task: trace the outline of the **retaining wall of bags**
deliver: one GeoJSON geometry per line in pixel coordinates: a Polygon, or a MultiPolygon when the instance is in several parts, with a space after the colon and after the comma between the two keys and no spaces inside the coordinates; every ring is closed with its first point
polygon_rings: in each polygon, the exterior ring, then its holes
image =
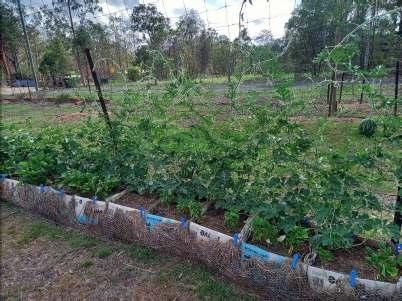
{"type": "Polygon", "coordinates": [[[348,275],[311,266],[300,261],[297,254],[291,258],[272,253],[253,245],[241,241],[238,235],[229,236],[195,223],[183,220],[179,221],[147,213],[143,209],[131,208],[110,202],[105,202],[68,194],[50,187],[23,184],[15,180],[1,178],[1,198],[31,211],[45,216],[59,223],[86,228],[87,230],[104,234],[112,238],[132,242],[136,242],[160,251],[190,259],[204,264],[259,295],[268,299],[274,297],[278,300],[402,300],[402,276],[397,284],[359,278],[355,269],[348,275]]]}

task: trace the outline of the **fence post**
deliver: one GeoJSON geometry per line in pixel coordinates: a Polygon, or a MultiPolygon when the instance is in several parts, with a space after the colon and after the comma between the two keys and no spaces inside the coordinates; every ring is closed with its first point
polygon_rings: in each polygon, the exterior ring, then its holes
{"type": "Polygon", "coordinates": [[[342,97],[343,86],[344,82],[345,72],[343,72],[341,78],[340,92],[339,97],[339,102],[341,101],[342,97]]]}
{"type": "Polygon", "coordinates": [[[397,197],[396,201],[394,219],[394,223],[398,226],[399,230],[400,231],[401,231],[402,223],[402,216],[401,212],[402,208],[401,187],[399,186],[398,186],[397,193],[397,197]]]}
{"type": "Polygon", "coordinates": [[[364,91],[365,77],[362,81],[361,93],[360,97],[359,104],[362,104],[363,101],[364,91]]]}
{"type": "Polygon", "coordinates": [[[394,116],[397,116],[398,110],[398,105],[397,107],[398,100],[398,96],[399,80],[400,66],[400,62],[398,59],[396,62],[395,79],[395,91],[394,102],[394,106],[393,110],[394,116]]]}
{"type": "Polygon", "coordinates": [[[88,62],[92,75],[96,88],[96,89],[101,106],[106,122],[111,130],[112,126],[109,117],[107,109],[104,98],[103,97],[99,81],[97,75],[97,74],[94,68],[94,64],[90,53],[90,49],[85,47],[84,51],[86,55],[88,62]]]}
{"type": "Polygon", "coordinates": [[[20,17],[23,31],[26,45],[26,50],[29,61],[29,63],[34,81],[35,85],[35,91],[38,92],[39,90],[38,86],[38,82],[34,64],[32,54],[30,43],[27,32],[23,12],[21,6],[20,0],[17,0],[17,3],[20,17]]]}

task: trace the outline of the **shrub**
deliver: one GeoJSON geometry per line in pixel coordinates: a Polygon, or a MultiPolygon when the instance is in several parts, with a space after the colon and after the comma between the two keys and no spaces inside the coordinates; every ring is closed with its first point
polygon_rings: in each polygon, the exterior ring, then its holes
{"type": "Polygon", "coordinates": [[[141,69],[137,66],[129,66],[127,72],[127,78],[131,81],[138,81],[141,77],[141,69]]]}
{"type": "Polygon", "coordinates": [[[376,124],[372,119],[367,118],[363,120],[362,120],[359,126],[359,133],[364,136],[369,137],[373,136],[376,130],[377,125],[376,124]]]}

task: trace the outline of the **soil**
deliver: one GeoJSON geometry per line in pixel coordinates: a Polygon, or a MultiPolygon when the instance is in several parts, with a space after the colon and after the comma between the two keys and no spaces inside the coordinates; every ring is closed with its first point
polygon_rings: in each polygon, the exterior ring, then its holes
{"type": "MultiPolygon", "coordinates": [[[[224,209],[216,209],[212,207],[200,218],[197,220],[195,222],[201,225],[228,235],[233,235],[233,233],[239,233],[241,230],[247,217],[246,215],[241,215],[239,223],[236,228],[232,229],[225,226],[224,219],[224,209]]],[[[119,199],[115,201],[115,203],[129,207],[133,208],[137,208],[143,207],[147,211],[149,211],[150,206],[154,204],[158,199],[150,195],[144,195],[142,196],[135,193],[128,193],[119,199]]],[[[179,221],[182,216],[190,218],[177,210],[175,204],[169,204],[161,202],[161,203],[151,210],[150,213],[165,217],[171,218],[179,221]]]]}
{"type": "MultiPolygon", "coordinates": [[[[366,251],[366,247],[364,245],[347,250],[338,250],[333,252],[334,259],[329,262],[323,263],[318,259],[314,265],[315,266],[329,270],[340,272],[347,274],[351,272],[354,267],[357,270],[359,278],[362,278],[376,280],[377,271],[366,263],[367,252],[366,251]]],[[[398,282],[393,279],[388,279],[385,281],[398,282]]]]}
{"type": "Polygon", "coordinates": [[[187,218],[189,218],[184,214],[177,211],[175,204],[171,204],[163,203],[161,202],[155,209],[153,213],[160,216],[169,218],[173,219],[178,220],[183,216],[187,218]]]}
{"type": "Polygon", "coordinates": [[[144,210],[149,211],[150,206],[155,203],[157,199],[149,195],[141,195],[134,193],[129,192],[131,193],[126,194],[117,200],[113,202],[120,205],[128,206],[127,207],[135,208],[139,209],[141,207],[145,208],[144,209],[144,210]]]}
{"type": "Polygon", "coordinates": [[[224,210],[222,209],[217,209],[213,208],[209,210],[199,219],[196,222],[201,225],[209,228],[223,233],[231,236],[235,233],[240,233],[241,230],[247,217],[244,215],[240,215],[240,220],[236,228],[232,229],[229,228],[225,225],[224,220],[224,210]]]}
{"type": "Polygon", "coordinates": [[[76,112],[78,113],[73,113],[60,115],[56,117],[56,121],[61,123],[78,121],[86,118],[91,114],[84,112],[76,112]]]}

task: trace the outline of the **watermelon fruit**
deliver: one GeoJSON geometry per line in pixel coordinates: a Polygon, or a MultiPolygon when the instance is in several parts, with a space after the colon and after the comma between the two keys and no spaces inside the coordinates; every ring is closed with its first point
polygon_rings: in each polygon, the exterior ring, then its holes
{"type": "Polygon", "coordinates": [[[373,136],[376,130],[377,125],[374,120],[367,118],[362,120],[359,126],[359,133],[364,136],[369,137],[373,136]]]}

